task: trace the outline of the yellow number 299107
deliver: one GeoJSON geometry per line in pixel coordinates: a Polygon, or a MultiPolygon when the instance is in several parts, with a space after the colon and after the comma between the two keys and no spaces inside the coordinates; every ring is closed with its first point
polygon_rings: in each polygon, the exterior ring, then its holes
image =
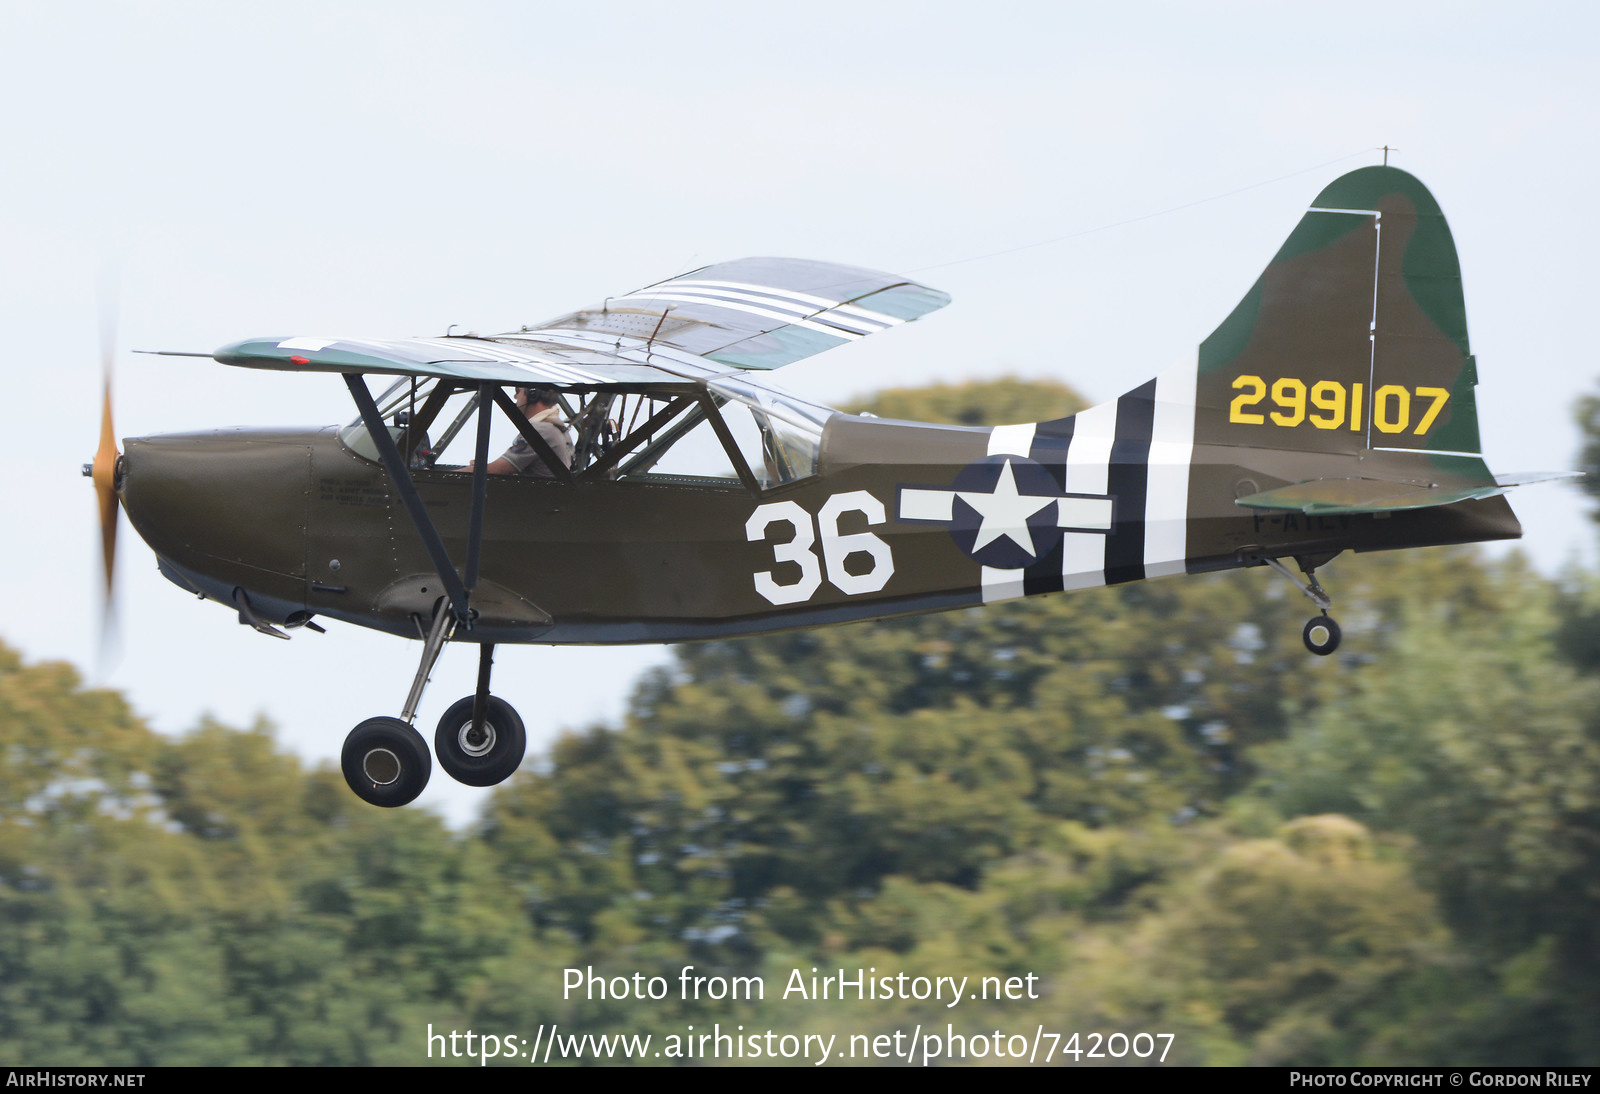
{"type": "MultiPolygon", "coordinates": [[[[1268,414],[1255,411],[1266,401],[1270,385],[1260,376],[1242,374],[1233,380],[1232,389],[1241,392],[1230,401],[1229,422],[1261,426],[1269,421],[1278,427],[1293,428],[1307,422],[1318,429],[1331,430],[1347,426],[1353,433],[1363,429],[1364,384],[1357,382],[1349,385],[1329,380],[1315,381],[1308,390],[1305,381],[1291,377],[1278,378],[1270,386],[1273,410],[1268,414]]],[[[1382,385],[1375,394],[1372,423],[1384,434],[1397,434],[1412,429],[1412,407],[1427,405],[1412,433],[1423,436],[1432,427],[1450,398],[1449,390],[1433,387],[1407,389],[1398,385],[1382,385]]]]}

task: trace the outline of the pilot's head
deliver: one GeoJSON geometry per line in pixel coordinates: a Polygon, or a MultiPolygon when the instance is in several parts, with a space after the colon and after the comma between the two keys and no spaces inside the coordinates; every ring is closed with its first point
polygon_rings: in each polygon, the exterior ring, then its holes
{"type": "Polygon", "coordinates": [[[557,405],[559,396],[555,389],[550,387],[517,387],[516,392],[516,401],[518,406],[526,411],[532,411],[536,412],[557,405]]]}

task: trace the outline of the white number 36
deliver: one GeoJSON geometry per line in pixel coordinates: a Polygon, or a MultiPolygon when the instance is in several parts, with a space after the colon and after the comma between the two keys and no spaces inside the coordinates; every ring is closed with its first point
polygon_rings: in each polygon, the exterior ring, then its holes
{"type": "Polygon", "coordinates": [[[774,605],[786,605],[808,601],[821,585],[824,562],[829,582],[847,595],[875,592],[883,588],[895,570],[889,544],[871,532],[840,534],[840,517],[849,512],[861,513],[869,526],[885,523],[885,506],[868,491],[853,491],[828,498],[814,522],[810,514],[795,501],[772,502],[758,506],[744,525],[749,542],[763,541],[770,524],[788,523],[793,533],[788,541],[773,544],[774,561],[795,563],[799,568],[799,578],[786,584],[777,582],[771,570],[754,573],[756,591],[774,605]],[[855,555],[869,555],[872,567],[863,573],[850,573],[845,563],[855,555]],[[822,560],[813,550],[820,529],[822,560]]]}

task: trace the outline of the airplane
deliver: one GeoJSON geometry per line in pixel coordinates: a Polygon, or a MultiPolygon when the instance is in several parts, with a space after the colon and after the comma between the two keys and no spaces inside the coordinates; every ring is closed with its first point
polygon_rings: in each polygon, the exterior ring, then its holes
{"type": "Polygon", "coordinates": [[[1357,169],[1326,186],[1236,308],[1185,363],[1111,401],[1066,418],[985,428],[927,424],[842,413],[781,391],[766,372],[922,317],[948,303],[948,295],[900,276],[805,260],[753,258],[712,265],[512,333],[374,341],[318,337],[255,338],[200,355],[245,368],[340,373],[359,414],[343,428],[209,431],[133,438],[117,453],[107,385],[100,450],[86,470],[99,492],[108,590],[119,503],[174,585],[235,610],[240,622],[277,637],[326,617],[421,641],[419,664],[399,717],[371,717],[349,731],[341,770],[360,799],[387,808],[412,802],[432,775],[428,744],[412,723],[432,669],[447,641],[479,646],[478,688],[443,714],[433,752],[452,778],[481,787],[509,778],[525,753],[525,728],[515,709],[489,692],[494,651],[501,643],[675,643],[918,613],[1180,574],[1269,565],[1317,606],[1302,635],[1311,654],[1331,655],[1342,639],[1316,570],[1341,553],[1518,538],[1522,529],[1502,494],[1511,486],[1561,475],[1493,476],[1481,454],[1459,262],[1437,201],[1415,177],[1388,166],[1357,169]],[[510,421],[536,474],[490,474],[494,410],[510,421]],[[557,433],[529,422],[530,391],[557,405],[557,433]],[[394,378],[378,395],[367,381],[394,378]]]}

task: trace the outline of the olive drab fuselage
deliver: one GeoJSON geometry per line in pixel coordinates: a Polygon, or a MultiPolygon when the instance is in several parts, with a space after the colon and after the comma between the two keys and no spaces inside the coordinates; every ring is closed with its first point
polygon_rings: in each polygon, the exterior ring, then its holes
{"type": "MultiPolygon", "coordinates": [[[[1280,452],[1199,446],[1190,467],[1191,488],[1180,560],[1145,560],[1152,524],[1133,519],[1127,490],[1109,496],[1115,513],[1110,531],[1031,528],[1042,558],[1020,568],[984,567],[956,521],[897,520],[902,493],[955,487],[966,469],[993,467],[992,430],[926,425],[840,415],[826,426],[818,476],[757,495],[738,484],[639,482],[560,483],[550,479],[492,476],[485,511],[482,580],[472,603],[481,616],[457,641],[613,643],[681,641],[947,608],[1013,596],[1186,572],[1253,564],[1265,557],[1304,556],[1516,537],[1520,530],[1503,497],[1390,513],[1324,515],[1244,509],[1234,497],[1295,479],[1300,470],[1280,452]],[[1081,544],[1090,558],[1111,556],[1110,571],[1063,579],[1057,558],[1081,544]]],[[[442,591],[379,463],[351,452],[331,428],[314,431],[235,431],[166,436],[129,442],[123,484],[124,505],[171,579],[231,607],[238,587],[275,623],[322,616],[413,637],[442,591]]],[[[454,471],[417,471],[414,481],[453,558],[464,555],[471,478],[454,471]]],[[[1012,457],[1012,472],[1045,466],[1049,437],[1012,457]]],[[[1107,466],[1108,479],[1135,478],[1145,464],[1107,466]]],[[[983,548],[1022,548],[1005,536],[983,548]]]]}

